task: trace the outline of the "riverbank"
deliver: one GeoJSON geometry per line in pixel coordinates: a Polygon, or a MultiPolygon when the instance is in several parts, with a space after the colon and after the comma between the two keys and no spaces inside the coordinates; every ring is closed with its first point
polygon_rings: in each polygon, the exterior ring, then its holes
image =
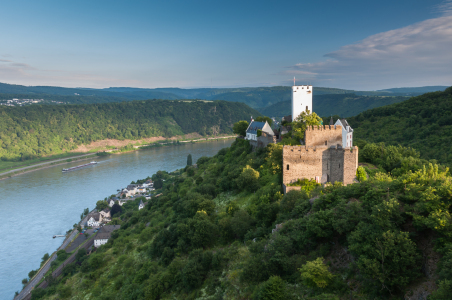
{"type": "Polygon", "coordinates": [[[35,171],[66,164],[70,162],[89,160],[97,157],[97,153],[91,153],[78,156],[73,156],[69,158],[61,159],[56,159],[47,161],[43,163],[38,163],[30,165],[26,167],[22,167],[0,173],[0,180],[2,180],[10,178],[35,171]]]}
{"type": "MultiPolygon", "coordinates": [[[[111,148],[108,143],[104,145],[104,148],[99,148],[93,149],[85,148],[87,152],[90,151],[97,150],[97,153],[89,153],[80,155],[81,148],[78,148],[74,156],[70,156],[70,152],[67,156],[63,155],[64,159],[59,157],[63,156],[58,154],[53,160],[51,157],[43,162],[39,160],[34,163],[32,162],[24,167],[18,164],[17,168],[0,170],[0,180],[6,179],[27,173],[43,169],[65,164],[76,161],[81,161],[95,158],[100,153],[104,152],[108,154],[121,154],[139,150],[149,149],[155,147],[171,146],[180,145],[188,143],[198,143],[215,141],[220,140],[236,138],[236,135],[222,135],[222,136],[199,138],[194,138],[183,140],[178,140],[176,136],[170,139],[165,139],[165,142],[156,141],[151,143],[144,143],[140,140],[134,144],[130,143],[120,148],[111,148]]],[[[98,143],[103,141],[96,142],[98,143]]]]}
{"type": "Polygon", "coordinates": [[[0,258],[0,269],[9,271],[0,273],[1,288],[0,293],[0,299],[12,299],[15,291],[20,291],[23,286],[21,282],[31,270],[39,269],[44,253],[52,253],[61,246],[63,238],[51,238],[55,235],[64,235],[68,229],[80,221],[80,215],[87,207],[91,212],[97,201],[115,193],[120,188],[124,188],[132,182],[154,174],[161,169],[170,172],[186,167],[187,155],[192,153],[193,163],[203,156],[210,157],[217,154],[219,150],[230,146],[235,139],[223,139],[217,141],[186,143],[182,143],[174,147],[170,146],[156,147],[142,151],[136,151],[103,157],[97,157],[98,165],[62,174],[61,169],[70,166],[79,165],[90,161],[88,160],[49,168],[0,181],[0,188],[2,195],[0,202],[0,218],[6,224],[13,224],[3,236],[0,245],[0,252],[4,254],[0,258]],[[11,245],[15,246],[11,252],[11,245]]]}

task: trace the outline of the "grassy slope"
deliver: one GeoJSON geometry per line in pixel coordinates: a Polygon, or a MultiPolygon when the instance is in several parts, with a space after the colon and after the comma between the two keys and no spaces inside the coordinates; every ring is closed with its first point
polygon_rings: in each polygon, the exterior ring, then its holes
{"type": "Polygon", "coordinates": [[[432,159],[436,159],[442,163],[452,165],[452,88],[448,88],[443,92],[434,92],[415,97],[401,103],[373,109],[364,112],[348,120],[350,124],[355,130],[355,139],[360,138],[372,142],[384,142],[388,144],[410,146],[420,151],[422,157],[432,159]]]}

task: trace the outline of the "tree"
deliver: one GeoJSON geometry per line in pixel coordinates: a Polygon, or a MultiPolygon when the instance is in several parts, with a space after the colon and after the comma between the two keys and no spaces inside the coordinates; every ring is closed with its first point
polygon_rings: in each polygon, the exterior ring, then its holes
{"type": "Polygon", "coordinates": [[[96,208],[99,212],[100,211],[108,207],[108,205],[107,201],[103,200],[99,200],[99,202],[98,200],[96,204],[96,208]]]}
{"type": "Polygon", "coordinates": [[[259,186],[258,182],[259,176],[259,172],[255,170],[251,167],[248,165],[244,168],[243,168],[242,172],[237,181],[238,186],[242,189],[245,189],[251,192],[255,191],[258,187],[259,186]]]}
{"type": "Polygon", "coordinates": [[[85,208],[83,213],[85,216],[89,214],[89,208],[85,208]]]}
{"type": "Polygon", "coordinates": [[[28,275],[29,279],[32,279],[33,277],[37,272],[36,270],[33,270],[29,272],[28,275]]]}
{"type": "Polygon", "coordinates": [[[297,117],[295,119],[291,124],[292,124],[292,137],[298,141],[304,138],[304,134],[308,126],[317,126],[322,124],[323,120],[315,113],[310,113],[309,111],[307,112],[303,112],[297,117]]]}
{"type": "Polygon", "coordinates": [[[28,283],[28,279],[26,278],[25,277],[22,281],[22,284],[26,285],[28,283]]]}
{"type": "Polygon", "coordinates": [[[42,257],[41,266],[49,259],[50,255],[47,253],[42,257]]]}
{"type": "Polygon", "coordinates": [[[359,182],[362,182],[367,180],[367,174],[365,170],[362,166],[357,167],[356,176],[359,182]]]}
{"type": "Polygon", "coordinates": [[[192,166],[192,155],[190,154],[188,154],[187,159],[187,166],[192,166]]]}
{"type": "Polygon", "coordinates": [[[273,123],[273,120],[269,117],[264,116],[260,116],[256,118],[255,121],[262,122],[267,122],[271,127],[273,123]]]}
{"type": "Polygon", "coordinates": [[[241,121],[237,121],[239,122],[234,123],[233,128],[233,133],[234,133],[241,136],[246,136],[246,131],[249,125],[249,124],[247,121],[243,120],[241,121]]]}
{"type": "Polygon", "coordinates": [[[163,187],[163,183],[162,179],[158,179],[154,181],[154,188],[157,189],[161,189],[163,187]]]}
{"type": "Polygon", "coordinates": [[[111,211],[111,215],[112,217],[117,214],[120,214],[122,211],[122,209],[120,205],[116,203],[112,206],[111,211]]]}
{"type": "Polygon", "coordinates": [[[287,299],[285,288],[285,282],[278,276],[271,276],[267,281],[261,284],[254,296],[253,299],[264,300],[282,300],[287,299]]]}
{"type": "Polygon", "coordinates": [[[323,263],[323,258],[319,257],[313,261],[309,261],[303,266],[299,269],[301,273],[301,277],[305,285],[312,288],[317,288],[315,287],[323,288],[327,287],[329,283],[330,283],[334,276],[329,272],[328,267],[323,263]]]}

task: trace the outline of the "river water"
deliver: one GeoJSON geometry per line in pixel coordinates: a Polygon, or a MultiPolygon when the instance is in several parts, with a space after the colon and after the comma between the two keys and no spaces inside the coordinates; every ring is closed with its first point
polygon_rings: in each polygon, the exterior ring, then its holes
{"type": "Polygon", "coordinates": [[[203,143],[189,143],[178,146],[161,147],[122,154],[96,158],[99,164],[63,174],[61,169],[83,164],[79,161],[36,171],[0,181],[0,299],[12,299],[15,291],[19,291],[22,287],[21,280],[28,277],[28,272],[39,267],[41,259],[45,253],[51,254],[61,245],[63,238],[53,239],[51,236],[63,234],[79,221],[84,208],[94,209],[96,201],[115,193],[117,189],[125,187],[132,181],[150,176],[159,170],[172,171],[185,167],[188,154],[192,154],[194,163],[200,156],[214,156],[221,148],[228,147],[234,141],[230,139],[203,143]]]}

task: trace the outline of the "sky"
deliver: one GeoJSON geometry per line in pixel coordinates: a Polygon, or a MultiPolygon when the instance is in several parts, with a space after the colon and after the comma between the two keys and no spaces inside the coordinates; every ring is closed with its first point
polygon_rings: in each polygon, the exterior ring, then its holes
{"type": "Polygon", "coordinates": [[[298,84],[361,90],[375,90],[388,88],[436,85],[452,85],[452,0],[394,0],[364,1],[360,0],[274,1],[202,1],[194,0],[118,1],[112,0],[42,1],[3,0],[0,13],[0,82],[13,84],[100,88],[115,87],[134,87],[147,88],[170,87],[190,88],[207,87],[231,87],[292,85],[294,76],[298,84]]]}

